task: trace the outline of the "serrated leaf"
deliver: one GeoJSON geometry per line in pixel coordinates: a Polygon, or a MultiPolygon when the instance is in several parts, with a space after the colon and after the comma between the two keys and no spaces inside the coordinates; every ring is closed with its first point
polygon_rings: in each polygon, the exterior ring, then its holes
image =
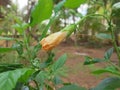
{"type": "Polygon", "coordinates": [[[91,89],[92,90],[115,90],[119,88],[120,90],[120,78],[118,77],[111,77],[107,78],[103,80],[101,80],[103,81],[99,83],[95,88],[91,89]]]}
{"type": "Polygon", "coordinates": [[[66,0],[65,5],[64,6],[68,8],[77,8],[78,7],[82,4],[86,2],[86,0],[66,0]]]}
{"type": "Polygon", "coordinates": [[[74,84],[70,84],[72,85],[66,85],[61,88],[57,89],[60,90],[88,90],[84,88],[74,84]]]}
{"type": "Polygon", "coordinates": [[[52,70],[55,71],[60,68],[65,64],[67,57],[67,55],[65,54],[61,56],[53,65],[52,70]]]}
{"type": "Polygon", "coordinates": [[[111,56],[113,53],[114,49],[112,48],[111,48],[105,52],[104,56],[105,60],[109,60],[111,56]]]}
{"type": "Polygon", "coordinates": [[[44,20],[49,18],[51,16],[53,7],[53,1],[51,0],[38,0],[38,2],[35,6],[31,13],[31,17],[30,24],[31,26],[35,26],[35,25],[40,23],[44,20]]]}
{"type": "Polygon", "coordinates": [[[96,35],[97,38],[102,39],[112,39],[111,35],[110,34],[100,33],[96,35]]]}
{"type": "Polygon", "coordinates": [[[32,70],[31,69],[23,68],[24,69],[19,69],[11,71],[7,71],[7,72],[0,73],[0,82],[1,82],[0,86],[0,90],[13,90],[14,87],[15,89],[16,84],[19,79],[20,78],[26,74],[28,72],[32,72],[32,70]]]}

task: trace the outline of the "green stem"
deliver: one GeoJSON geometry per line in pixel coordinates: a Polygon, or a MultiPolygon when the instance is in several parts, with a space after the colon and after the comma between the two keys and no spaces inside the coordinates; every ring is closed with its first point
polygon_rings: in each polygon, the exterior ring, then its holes
{"type": "Polygon", "coordinates": [[[114,32],[111,25],[110,24],[110,28],[112,39],[113,45],[116,51],[117,56],[119,61],[119,67],[120,65],[120,53],[115,40],[114,32]]]}
{"type": "Polygon", "coordinates": [[[77,26],[78,24],[82,23],[82,20],[83,22],[86,18],[94,16],[101,16],[106,19],[107,22],[109,26],[109,28],[111,32],[112,39],[113,45],[116,51],[119,62],[119,67],[120,65],[120,53],[116,43],[115,40],[114,32],[112,28],[111,19],[109,21],[109,18],[107,16],[99,14],[92,14],[84,16],[81,20],[76,23],[77,26]]]}
{"type": "Polygon", "coordinates": [[[113,63],[112,64],[111,60],[108,60],[108,63],[113,66],[120,71],[120,67],[119,67],[113,63]]]}
{"type": "Polygon", "coordinates": [[[45,28],[42,33],[42,35],[39,39],[39,41],[42,40],[43,37],[45,37],[48,31],[50,26],[54,19],[55,19],[56,15],[52,16],[54,17],[51,17],[49,22],[45,28]]]}

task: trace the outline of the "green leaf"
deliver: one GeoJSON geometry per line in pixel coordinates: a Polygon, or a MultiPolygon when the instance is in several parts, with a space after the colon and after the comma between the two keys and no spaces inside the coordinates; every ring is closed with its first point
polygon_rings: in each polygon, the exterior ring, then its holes
{"type": "Polygon", "coordinates": [[[30,24],[31,26],[35,26],[35,25],[40,23],[44,20],[49,18],[51,16],[53,7],[53,0],[38,0],[38,2],[35,6],[31,13],[31,17],[30,24]]]}
{"type": "Polygon", "coordinates": [[[111,35],[110,34],[100,33],[96,35],[97,38],[102,39],[112,39],[111,35]]]}
{"type": "Polygon", "coordinates": [[[62,84],[63,82],[59,76],[55,76],[53,79],[53,81],[55,85],[62,84]]]}
{"type": "Polygon", "coordinates": [[[92,90],[115,90],[119,88],[120,90],[120,78],[118,77],[111,77],[107,78],[103,80],[101,80],[103,81],[99,83],[95,88],[91,89],[92,90]]]}
{"type": "Polygon", "coordinates": [[[114,49],[112,48],[111,48],[105,52],[104,56],[105,60],[109,60],[111,56],[113,53],[114,49]]]}
{"type": "Polygon", "coordinates": [[[85,60],[84,65],[88,65],[97,63],[101,62],[105,61],[104,60],[97,58],[92,58],[88,56],[85,56],[85,60]]]}
{"type": "Polygon", "coordinates": [[[0,47],[0,53],[10,52],[11,51],[16,50],[12,48],[10,48],[0,47]]]}
{"type": "Polygon", "coordinates": [[[4,37],[0,36],[0,40],[9,40],[7,41],[16,40],[14,38],[6,37],[4,37]]]}
{"type": "Polygon", "coordinates": [[[114,16],[119,17],[120,15],[120,2],[115,3],[112,7],[112,16],[114,16]]]}
{"type": "Polygon", "coordinates": [[[104,69],[101,69],[93,71],[92,73],[94,74],[98,74],[109,73],[120,76],[120,74],[118,70],[114,67],[112,66],[110,66],[104,69]]]}
{"type": "Polygon", "coordinates": [[[59,2],[55,7],[54,10],[56,14],[63,6],[66,1],[67,0],[62,0],[64,1],[59,2]]]}
{"type": "Polygon", "coordinates": [[[65,54],[61,56],[53,65],[52,70],[55,71],[62,67],[65,63],[67,58],[67,55],[65,54]]]}
{"type": "Polygon", "coordinates": [[[42,71],[40,72],[39,72],[35,78],[35,79],[39,84],[40,82],[40,84],[42,87],[45,81],[48,77],[48,73],[46,71],[42,71]]]}
{"type": "Polygon", "coordinates": [[[15,30],[16,30],[21,34],[23,34],[24,30],[26,30],[29,25],[26,23],[22,23],[18,24],[19,23],[15,24],[11,27],[15,28],[15,30]]]}
{"type": "Polygon", "coordinates": [[[21,41],[14,43],[12,47],[14,49],[18,52],[19,55],[22,55],[23,53],[23,42],[21,41]]]}
{"type": "Polygon", "coordinates": [[[14,70],[18,68],[22,68],[24,66],[21,64],[16,64],[18,63],[13,64],[9,64],[5,63],[7,64],[0,64],[0,73],[3,72],[11,70],[14,70]]]}
{"type": "Polygon", "coordinates": [[[64,6],[68,8],[77,8],[78,7],[82,4],[86,2],[86,0],[66,0],[65,5],[64,6]]]}
{"type": "Polygon", "coordinates": [[[19,69],[11,71],[7,71],[7,72],[0,73],[0,82],[1,82],[0,86],[0,90],[13,90],[13,87],[14,89],[19,78],[24,77],[25,76],[27,72],[32,72],[32,70],[31,69],[23,68],[24,69],[19,69]]]}
{"type": "Polygon", "coordinates": [[[66,85],[61,88],[57,89],[60,90],[86,90],[86,89],[77,85],[73,84],[69,85],[66,85]]]}

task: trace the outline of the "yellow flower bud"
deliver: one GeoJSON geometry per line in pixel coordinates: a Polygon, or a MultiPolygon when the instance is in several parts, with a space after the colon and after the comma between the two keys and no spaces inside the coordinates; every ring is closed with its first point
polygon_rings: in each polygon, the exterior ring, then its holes
{"type": "Polygon", "coordinates": [[[67,35],[67,33],[65,32],[60,32],[62,31],[58,32],[57,32],[50,35],[45,38],[44,38],[40,41],[40,45],[41,44],[43,49],[46,51],[52,50],[52,49],[64,40],[67,35]]]}

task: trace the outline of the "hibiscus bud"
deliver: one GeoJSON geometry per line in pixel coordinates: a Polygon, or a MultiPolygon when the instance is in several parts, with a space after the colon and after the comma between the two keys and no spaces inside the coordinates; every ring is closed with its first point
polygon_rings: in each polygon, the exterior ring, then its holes
{"type": "Polygon", "coordinates": [[[48,36],[47,37],[42,39],[40,42],[40,44],[41,44],[43,49],[46,51],[52,50],[52,49],[60,43],[68,36],[74,31],[75,25],[70,25],[66,27],[60,31],[52,34],[48,36]]]}

